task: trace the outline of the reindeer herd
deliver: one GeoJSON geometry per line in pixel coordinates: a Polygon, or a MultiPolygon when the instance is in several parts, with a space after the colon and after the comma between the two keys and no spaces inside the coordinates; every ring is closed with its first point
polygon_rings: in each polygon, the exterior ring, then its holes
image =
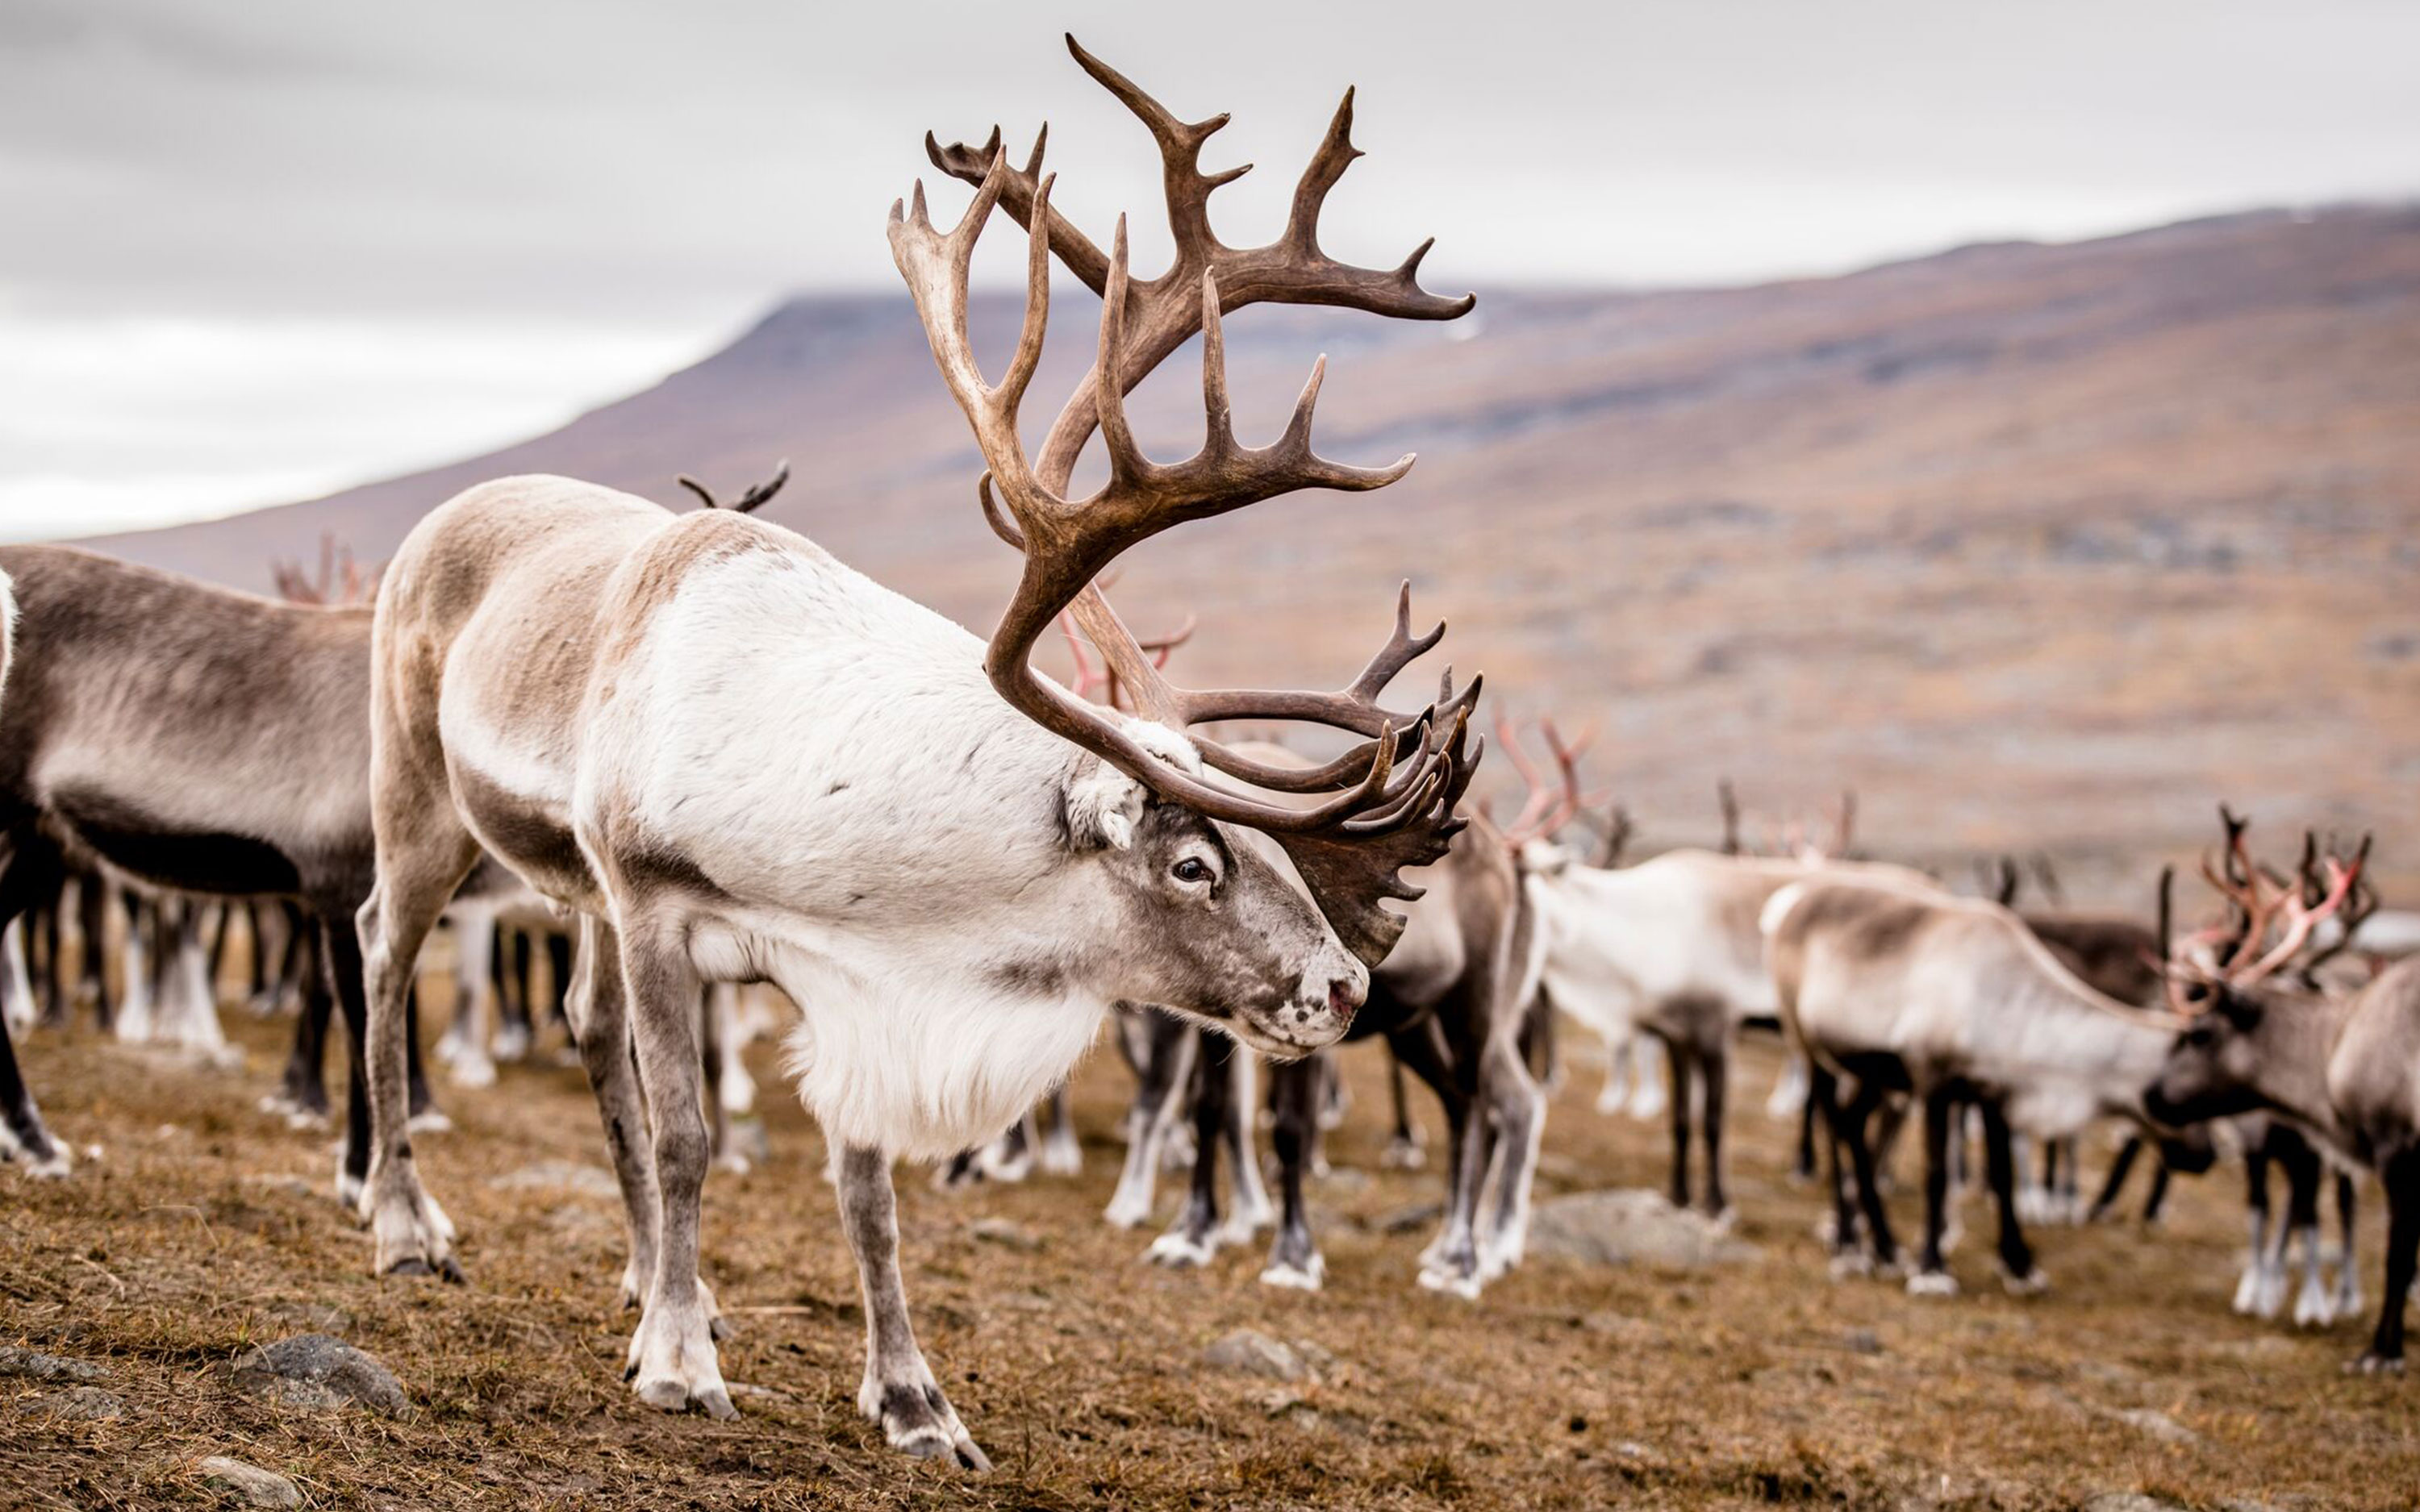
{"type": "MultiPolygon", "coordinates": [[[[1417,282],[1425,244],[1394,269],[1355,267],[1322,250],[1321,206],[1355,157],[1349,91],[1302,176],[1276,240],[1236,248],[1211,229],[1202,147],[1227,117],[1186,122],[1069,39],[1075,60],[1144,125],[1160,153],[1175,260],[1154,280],[1131,275],[1123,219],[1104,246],[1054,208],[1042,152],[926,142],[934,166],[974,189],[954,226],[936,226],[921,183],[888,223],[892,254],[983,462],[977,502],[1022,573],[986,641],[752,514],[787,476],[688,514],[564,477],[507,477],[437,505],[378,574],[281,578],[284,599],[256,598],[61,546],[0,548],[9,599],[0,687],[0,921],[12,922],[11,1030],[109,996],[104,943],[125,940],[117,1030],[219,1055],[213,945],[247,918],[257,1000],[299,1006],[295,1057],[264,1106],[302,1125],[323,1118],[326,1028],[341,1011],[349,1084],[336,1196],[370,1226],[377,1273],[465,1277],[453,1226],[415,1164],[413,1139],[442,1128],[419,1071],[414,983],[424,945],[442,924],[455,937],[457,1021],[439,1046],[458,1085],[479,1088],[558,1016],[589,1079],[627,1223],[628,1381],[648,1405],[735,1416],[716,1354],[722,1323],[700,1266],[700,1205],[748,1087],[737,984],[764,983],[790,1003],[782,1063],[822,1131],[867,1320],[861,1409],[900,1450],[985,1468],[909,1321],[892,1183],[897,1159],[939,1163],[947,1184],[1079,1160],[1062,1088],[1106,1026],[1137,1074],[1110,1224],[1147,1224],[1161,1166],[1190,1151],[1188,1190],[1148,1259],[1186,1267],[1271,1228],[1264,1282],[1316,1290],[1326,1273],[1304,1195],[1339,1107],[1333,1046],[1382,1039],[1395,1064],[1395,1165],[1426,1159],[1403,1098],[1407,1071],[1442,1106],[1444,1218],[1416,1267],[1419,1286],[1470,1299],[1523,1259],[1560,1015],[1602,1037],[1614,1063],[1606,1102],[1670,1117],[1672,1203],[1730,1223],[1723,1145],[1739,1037],[1776,1027],[1796,1057],[1770,1106],[1806,1116],[1801,1162],[1823,1169],[1835,1273],[1904,1273],[1910,1293],[1941,1295],[1971,1131],[1979,1130],[2006,1285],[2044,1287],[2025,1223],[2074,1213],[2078,1134],[2106,1119],[2134,1130],[2096,1212],[2149,1150],[2160,1183],[2233,1144],[2253,1170],[2252,1245],[2238,1310],[2280,1311],[2291,1240],[2304,1244],[2304,1323],[2359,1308],[2351,1244],[2356,1174],[2375,1174],[2389,1204],[2385,1295],[2363,1371],[2398,1371],[2420,1227],[2420,964],[2361,949],[2369,845],[2266,863],[2234,815],[2204,872],[2211,918],[2179,933],[2165,876],[2156,921],[2013,908],[1854,854],[1847,802],[1827,845],[1797,833],[1768,856],[1728,841],[1622,864],[1631,825],[1582,792],[1580,744],[1542,720],[1551,777],[1499,717],[1497,740],[1529,789],[1520,814],[1499,827],[1472,797],[1480,679],[1391,706],[1388,687],[1444,633],[1414,634],[1407,584],[1377,654],[1338,691],[1186,688],[1166,675],[1173,636],[1134,636],[1102,592],[1119,556],[1169,528],[1309,489],[1379,489],[1413,465],[1348,466],[1312,449],[1317,364],[1280,438],[1253,448],[1233,433],[1220,320],[1250,303],[1327,303],[1396,318],[1450,320],[1473,308],[1417,282]],[[987,378],[967,338],[970,260],[996,210],[1025,231],[1025,318],[1000,378],[987,378]],[[1101,298],[1095,356],[1029,456],[1019,417],[1046,337],[1055,267],[1101,298]],[[1125,418],[1125,394],[1197,336],[1207,439],[1182,462],[1145,456],[1125,418]],[[1901,1121],[1920,1129],[1925,1227],[1906,1266],[1883,1196],[1901,1121]],[[2318,1213],[2331,1174],[2344,1230],[2335,1280],[2325,1281],[2318,1213]],[[1055,625],[1076,656],[1068,684],[1032,665],[1055,625]],[[1096,431],[1107,478],[1083,496],[1070,483],[1096,431]],[[1274,1193],[1254,1151],[1264,1096],[1272,1122],[1274,1193]],[[2288,1174],[2288,1213],[2270,1222],[2268,1165],[2288,1174]]],[[[0,1038],[0,1124],[25,1171],[59,1178],[71,1166],[0,1038]]]]}

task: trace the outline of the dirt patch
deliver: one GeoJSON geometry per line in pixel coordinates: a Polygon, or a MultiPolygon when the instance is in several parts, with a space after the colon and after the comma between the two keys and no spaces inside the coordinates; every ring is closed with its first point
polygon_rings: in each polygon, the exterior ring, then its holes
{"type": "MultiPolygon", "coordinates": [[[[107,1152],[58,1184],[0,1172],[0,1343],[79,1366],[0,1376],[0,1409],[77,1386],[92,1366],[121,1415],[7,1411],[0,1417],[0,1506],[193,1506],[205,1458],[225,1455],[291,1480],[312,1507],[1730,1507],[1755,1505],[2068,1508],[2127,1493],[2181,1506],[2405,1507],[2420,1476],[2420,1385],[2342,1377],[2365,1323],[2316,1336],[2229,1316],[2242,1182],[2227,1172],[2180,1185],[2165,1231],[2041,1229],[2049,1296],[2003,1298],[1979,1241],[1952,1256],[1966,1295],[1919,1304],[1888,1283],[1826,1281],[1813,1194],[1781,1180],[1786,1133],[1759,1111],[1774,1061],[1761,1043],[1744,1056],[1732,1159],[1741,1255],[1699,1272],[1536,1258],[1469,1304],[1413,1284],[1439,1174],[1382,1172],[1384,1064],[1363,1049],[1346,1057],[1355,1107],[1328,1149],[1348,1180],[1315,1184],[1329,1280],[1317,1295],[1262,1288],[1263,1245],[1222,1251],[1203,1272],[1164,1272],[1140,1261],[1152,1235],[1102,1223],[1120,1152],[1111,1136],[1128,1080],[1114,1056],[1097,1056],[1076,1085],[1086,1172],[945,1196],[903,1168],[899,1213],[911,1303],[935,1369],[999,1472],[980,1480],[894,1457],[855,1412],[864,1322],[816,1136],[763,1057],[768,1159],[708,1185],[705,1271],[738,1330],[721,1354],[742,1418],[726,1425],[642,1408],[620,1381],[632,1317],[613,1307],[623,1257],[615,1205],[589,1195],[602,1140],[579,1072],[522,1065],[487,1092],[439,1091],[458,1130],[414,1140],[430,1189],[459,1225],[470,1286],[371,1277],[366,1239],[334,1209],[328,1145],[250,1111],[281,1056],[284,1026],[228,1015],[249,1064],[239,1073],[136,1058],[89,1034],[33,1036],[23,1059],[59,1134],[107,1152]],[[229,1368],[250,1351],[307,1331],[338,1335],[394,1371],[411,1415],[303,1409],[239,1391],[229,1368]],[[1211,1348],[1246,1330],[1312,1364],[1298,1381],[1212,1364],[1211,1348]]],[[[1591,1112],[1594,1072],[1582,1069],[1554,1101],[1540,1200],[1661,1183],[1664,1131],[1591,1112]]]]}

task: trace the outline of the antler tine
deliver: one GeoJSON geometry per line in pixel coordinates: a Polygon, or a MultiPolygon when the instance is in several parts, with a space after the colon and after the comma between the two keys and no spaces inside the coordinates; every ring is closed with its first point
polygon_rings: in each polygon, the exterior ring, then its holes
{"type": "Polygon", "coordinates": [[[1733,784],[1728,777],[1718,778],[1717,794],[1723,824],[1721,853],[1727,856],[1738,856],[1742,849],[1740,831],[1741,812],[1733,784]]]}
{"type": "Polygon", "coordinates": [[[686,474],[676,475],[676,484],[691,492],[701,501],[703,507],[710,510],[721,508],[719,502],[709,489],[695,479],[686,474]]]}
{"type": "Polygon", "coordinates": [[[776,471],[766,481],[748,489],[731,507],[738,513],[751,513],[779,494],[789,479],[791,469],[787,457],[777,462],[776,471]]]}
{"type": "Polygon", "coordinates": [[[1559,803],[1559,795],[1520,745],[1518,727],[1497,707],[1495,719],[1498,743],[1528,789],[1522,807],[1511,823],[1501,828],[1504,844],[1515,852],[1530,841],[1548,833],[1551,827],[1544,822],[1559,803]]]}
{"type": "MultiPolygon", "coordinates": [[[[2374,836],[2365,832],[2351,863],[2352,887],[2337,911],[2339,929],[2335,939],[2311,955],[2302,965],[2306,974],[2352,948],[2359,929],[2380,906],[2380,895],[2366,874],[2374,836]]],[[[2313,906],[2325,902],[2323,893],[2313,906]]]]}
{"type": "Polygon", "coordinates": [[[1176,239],[1180,263],[1189,255],[1204,260],[1218,244],[1207,222],[1207,199],[1212,191],[1243,176],[1252,165],[1249,163],[1215,174],[1202,174],[1199,162],[1202,147],[1232,118],[1225,112],[1200,122],[1185,123],[1126,78],[1086,51],[1069,33],[1064,39],[1077,63],[1132,113],[1152,135],[1160,151],[1171,229],[1176,239]]]}

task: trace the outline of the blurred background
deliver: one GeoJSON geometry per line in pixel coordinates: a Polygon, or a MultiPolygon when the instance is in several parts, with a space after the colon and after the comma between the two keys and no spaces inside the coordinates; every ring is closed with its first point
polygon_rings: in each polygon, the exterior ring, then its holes
{"type": "MultiPolygon", "coordinates": [[[[678,472],[735,493],[790,457],[797,477],[767,513],[896,589],[985,632],[1016,575],[974,507],[975,448],[936,374],[881,231],[888,208],[921,175],[944,218],[967,198],[926,163],[922,135],[977,142],[998,122],[1019,153],[1047,118],[1060,207],[1099,240],[1131,209],[1138,272],[1156,272],[1169,248],[1149,139],[1066,55],[1063,27],[1187,119],[1233,111],[1204,163],[1261,165],[1212,203],[1231,243],[1269,239],[1343,85],[1357,84],[1358,162],[1329,200],[1322,243],[1341,257],[1388,267],[1431,234],[1430,288],[1480,293],[1476,315],[1441,327],[1264,307],[1228,325],[1240,434],[1274,435],[1313,356],[1328,352],[1322,450],[1352,462],[1423,454],[1408,480],[1376,496],[1300,495],[1172,534],[1134,554],[1116,595],[1140,630],[1200,615],[1182,671],[1196,680],[1341,683],[1383,636],[1397,579],[1514,710],[1603,729],[1591,764],[1656,845],[1712,838],[1720,776],[1762,814],[1808,813],[1854,788],[1866,848],[1955,868],[1978,851],[2048,852],[2084,897],[2145,905],[2151,864],[2211,839],[2219,797],[2251,810],[2278,849],[2293,827],[2376,828],[2391,903],[2420,875],[2420,24],[2409,4],[1851,5],[1123,6],[422,5],[407,15],[282,1],[206,9],[167,0],[10,0],[0,33],[0,539],[65,539],[250,590],[334,540],[370,564],[460,486],[511,471],[564,471],[686,507],[678,472]]],[[[1026,421],[1036,437],[1093,348],[1096,302],[1068,280],[1026,421]]],[[[1183,354],[1138,399],[1138,429],[1164,458],[1198,444],[1199,389],[1183,354]]],[[[1018,238],[1002,219],[983,261],[977,340],[998,366],[1014,338],[1018,238]]]]}

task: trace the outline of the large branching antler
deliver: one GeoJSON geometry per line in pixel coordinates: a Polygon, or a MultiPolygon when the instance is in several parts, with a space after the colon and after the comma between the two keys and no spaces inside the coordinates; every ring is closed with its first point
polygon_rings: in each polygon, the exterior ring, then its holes
{"type": "Polygon", "coordinates": [[[1472,304],[1426,294],[1415,280],[1420,253],[1388,273],[1335,262],[1317,248],[1319,205],[1350,161],[1350,94],[1301,182],[1285,234],[1267,247],[1236,250],[1218,241],[1207,222],[1207,194],[1242,171],[1202,175],[1199,149],[1226,118],[1185,124],[1068,38],[1076,60],[1143,121],[1160,147],[1176,261],[1156,280],[1133,280],[1122,216],[1107,255],[1048,206],[1052,180],[1042,175],[1042,137],[1022,170],[1011,165],[995,131],[983,150],[926,143],[936,165],[976,185],[973,205],[946,235],[932,226],[920,181],[907,208],[894,204],[889,235],[946,381],[968,416],[988,469],[978,489],[992,528],[1025,556],[1019,585],[987,648],[985,671],[1002,697],[1037,722],[1094,753],[1172,802],[1268,833],[1286,849],[1342,939],[1368,961],[1383,957],[1402,925],[1376,899],[1418,896],[1395,872],[1436,859],[1463,823],[1453,813],[1484,743],[1466,740],[1479,680],[1455,698],[1449,669],[1436,702],[1413,712],[1389,711],[1377,702],[1388,682],[1443,634],[1411,635],[1406,583],[1392,635],[1359,676],[1337,692],[1183,689],[1170,684],[1104,598],[1094,579],[1116,556],[1161,531],[1309,487],[1371,490],[1401,478],[1413,457],[1377,468],[1350,467],[1317,455],[1309,434],[1326,360],[1316,363],[1283,434],[1268,447],[1246,447],[1233,436],[1219,317],[1225,310],[1265,301],[1339,304],[1408,317],[1450,318],[1472,304]],[[1298,772],[1253,762],[1205,737],[1197,742],[1206,764],[1273,793],[1336,795],[1310,807],[1270,801],[1197,779],[1148,752],[1123,722],[1035,674],[1029,662],[1033,644],[1063,609],[1076,621],[1144,718],[1177,729],[1226,719],[1282,719],[1325,725],[1366,737],[1336,762],[1298,772]],[[1096,360],[1054,424],[1038,460],[1029,461],[1016,427],[1017,410],[1041,355],[1053,253],[1104,299],[1096,360]],[[1016,347],[999,384],[985,381],[967,339],[967,285],[973,247],[993,208],[1002,206],[1028,229],[1027,307],[1016,347]],[[1124,395],[1196,331],[1203,336],[1202,386],[1208,435],[1193,457],[1164,465],[1142,454],[1125,417],[1124,395]],[[1096,428],[1107,447],[1109,479],[1088,499],[1067,495],[1076,458],[1096,428]]]}

